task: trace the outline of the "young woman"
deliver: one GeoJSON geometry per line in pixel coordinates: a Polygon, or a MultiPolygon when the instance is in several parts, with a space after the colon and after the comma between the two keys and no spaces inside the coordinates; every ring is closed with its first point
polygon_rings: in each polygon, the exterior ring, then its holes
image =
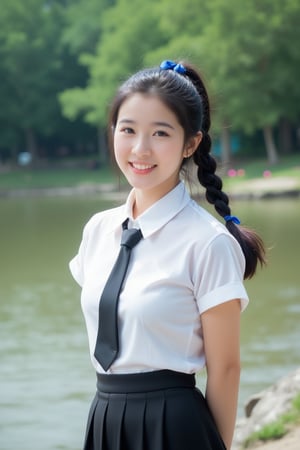
{"type": "MultiPolygon", "coordinates": [[[[262,241],[254,232],[239,225],[239,220],[231,214],[227,195],[222,190],[222,180],[215,174],[216,162],[211,155],[210,110],[207,92],[198,71],[190,65],[165,61],[157,68],[142,70],[128,79],[119,89],[111,107],[109,130],[113,152],[118,165],[132,187],[125,205],[95,214],[85,226],[79,251],[70,264],[72,274],[82,288],[82,307],[86,322],[92,362],[97,374],[97,392],[89,414],[84,450],[207,450],[230,449],[235,423],[240,374],[239,333],[240,312],[247,306],[248,298],[242,280],[254,276],[258,262],[264,264],[264,249],[262,241]],[[114,300],[104,287],[119,253],[122,228],[139,229],[141,239],[132,250],[126,274],[117,291],[117,313],[108,312],[114,300]],[[206,197],[224,221],[224,225],[193,201],[179,175],[186,172],[189,160],[196,165],[199,182],[206,190],[206,197]],[[117,327],[113,355],[104,363],[97,346],[117,327]],[[205,396],[195,387],[195,373],[205,368],[208,373],[205,396]]],[[[108,289],[111,293],[118,282],[112,281],[108,289]]]]}

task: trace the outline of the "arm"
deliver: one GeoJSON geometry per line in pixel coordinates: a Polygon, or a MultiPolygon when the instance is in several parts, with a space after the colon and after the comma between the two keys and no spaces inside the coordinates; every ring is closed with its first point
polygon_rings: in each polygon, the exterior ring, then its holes
{"type": "Polygon", "coordinates": [[[234,431],[236,417],[239,385],[240,369],[240,304],[239,300],[232,300],[210,309],[205,312],[201,315],[206,360],[207,374],[206,399],[218,429],[227,449],[230,450],[234,431]]]}

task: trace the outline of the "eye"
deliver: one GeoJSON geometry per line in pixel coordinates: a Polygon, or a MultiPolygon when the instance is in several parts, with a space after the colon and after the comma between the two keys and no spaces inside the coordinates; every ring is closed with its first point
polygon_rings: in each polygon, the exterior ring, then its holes
{"type": "Polygon", "coordinates": [[[134,134],[134,132],[133,128],[128,127],[124,127],[119,130],[121,133],[128,134],[134,134]]]}
{"type": "Polygon", "coordinates": [[[157,130],[154,134],[154,136],[162,137],[166,137],[170,135],[165,131],[163,130],[157,130]]]}

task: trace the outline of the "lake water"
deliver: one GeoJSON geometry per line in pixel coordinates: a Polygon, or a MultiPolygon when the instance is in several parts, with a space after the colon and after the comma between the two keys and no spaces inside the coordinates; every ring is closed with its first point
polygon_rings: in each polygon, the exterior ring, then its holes
{"type": "MultiPolygon", "coordinates": [[[[86,333],[79,302],[79,290],[69,273],[67,265],[69,260],[75,253],[79,244],[83,225],[94,212],[111,206],[111,202],[101,201],[97,195],[88,197],[34,198],[20,198],[0,199],[0,242],[1,246],[0,299],[0,365],[0,450],[77,450],[81,448],[89,405],[95,389],[95,375],[89,361],[86,333]]],[[[239,414],[243,415],[242,406],[248,397],[266,387],[300,364],[300,276],[299,265],[300,243],[299,235],[300,211],[300,199],[286,200],[235,203],[233,212],[260,231],[270,249],[268,269],[261,270],[254,280],[246,283],[251,300],[250,305],[242,317],[242,336],[241,349],[243,368],[240,393],[239,414]]],[[[201,377],[198,382],[201,387],[204,381],[201,377]]]]}

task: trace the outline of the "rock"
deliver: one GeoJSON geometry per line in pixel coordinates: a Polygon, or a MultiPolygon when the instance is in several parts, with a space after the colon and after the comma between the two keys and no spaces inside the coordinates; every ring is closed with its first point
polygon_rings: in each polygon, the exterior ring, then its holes
{"type": "Polygon", "coordinates": [[[300,368],[299,368],[283,378],[265,390],[251,397],[245,406],[245,413],[246,417],[238,420],[236,427],[233,446],[232,449],[238,449],[242,448],[242,442],[254,432],[259,431],[262,427],[275,421],[291,408],[293,399],[300,393],[300,368]]]}
{"type": "Polygon", "coordinates": [[[263,392],[259,392],[261,393],[256,394],[251,397],[250,397],[245,406],[245,412],[246,418],[249,418],[251,415],[252,411],[256,404],[260,401],[263,396],[263,392]]]}

